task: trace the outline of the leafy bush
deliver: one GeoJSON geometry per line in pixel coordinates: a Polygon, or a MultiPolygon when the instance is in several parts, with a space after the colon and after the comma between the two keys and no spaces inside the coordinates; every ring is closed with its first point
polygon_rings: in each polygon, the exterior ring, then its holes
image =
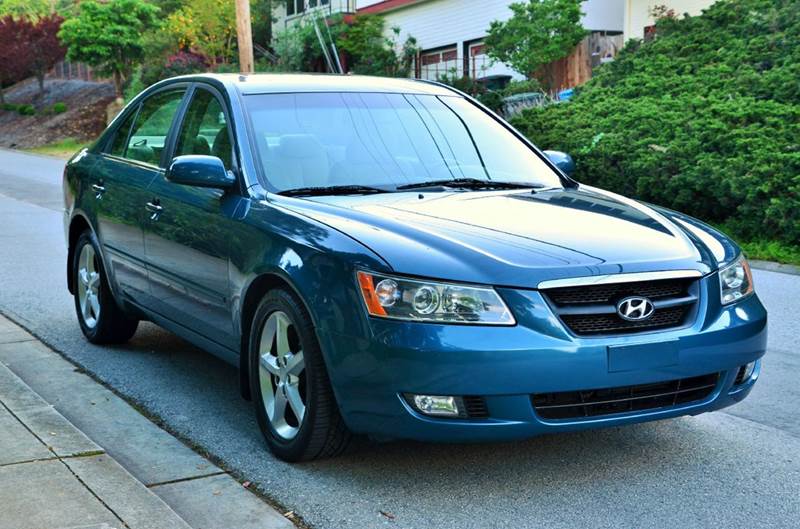
{"type": "Polygon", "coordinates": [[[34,106],[31,104],[22,104],[17,106],[17,112],[21,115],[26,116],[30,116],[35,115],[36,111],[34,106]]]}
{"type": "Polygon", "coordinates": [[[598,75],[580,89],[570,102],[524,111],[511,121],[538,145],[573,153],[577,163],[577,179],[686,212],[702,219],[727,226],[739,236],[752,240],[768,238],[790,244],[800,243],[800,39],[800,13],[795,0],[720,0],[700,16],[681,19],[664,18],[657,23],[657,37],[650,42],[631,41],[614,62],[602,67],[598,75]]]}
{"type": "Polygon", "coordinates": [[[18,111],[18,109],[19,105],[10,103],[3,103],[0,107],[2,110],[7,111],[14,112],[18,111]]]}
{"type": "Polygon", "coordinates": [[[503,106],[502,94],[500,92],[488,89],[485,84],[468,76],[458,76],[454,70],[449,73],[445,74],[439,76],[438,81],[470,95],[495,112],[502,112],[503,106]]]}
{"type": "Polygon", "coordinates": [[[534,78],[521,81],[512,81],[503,89],[502,94],[505,97],[526,93],[542,92],[543,90],[541,83],[537,79],[534,78]]]}
{"type": "MultiPolygon", "coordinates": [[[[320,20],[319,26],[327,43],[331,37],[344,57],[347,70],[355,74],[409,77],[418,48],[415,38],[409,36],[401,46],[398,41],[400,34],[399,28],[391,28],[392,38],[387,38],[384,33],[385,21],[381,16],[368,15],[358,15],[346,20],[340,15],[329,17],[327,29],[324,21],[320,20]]],[[[277,63],[267,68],[271,71],[301,72],[325,70],[325,59],[314,26],[313,20],[307,20],[278,32],[273,43],[275,52],[278,57],[277,63]]]]}
{"type": "Polygon", "coordinates": [[[53,105],[52,110],[53,114],[59,114],[63,113],[67,111],[67,107],[65,103],[61,102],[58,102],[53,105]]]}

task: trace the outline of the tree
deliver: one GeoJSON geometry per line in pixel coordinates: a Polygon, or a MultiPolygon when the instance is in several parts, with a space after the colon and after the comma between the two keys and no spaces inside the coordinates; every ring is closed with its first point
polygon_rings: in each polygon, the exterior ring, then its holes
{"type": "Polygon", "coordinates": [[[178,41],[181,47],[208,58],[212,64],[230,62],[236,37],[236,19],[234,5],[230,0],[187,0],[184,6],[173,13],[167,19],[166,30],[172,34],[178,41]]]}
{"type": "Polygon", "coordinates": [[[392,28],[392,33],[394,40],[386,37],[384,33],[385,20],[379,16],[366,14],[357,16],[346,26],[337,39],[337,46],[347,54],[352,72],[357,74],[405,77],[409,75],[413,59],[417,53],[416,40],[410,36],[404,44],[401,56],[396,53],[397,44],[396,40],[400,34],[400,28],[392,28]]]}
{"type": "Polygon", "coordinates": [[[6,85],[10,85],[23,79],[29,74],[30,68],[29,56],[21,49],[24,39],[24,26],[22,21],[7,15],[0,19],[0,104],[5,104],[3,89],[6,85]]]}
{"type": "Polygon", "coordinates": [[[67,56],[70,60],[84,62],[96,68],[101,74],[113,76],[117,97],[122,97],[124,83],[129,79],[134,67],[143,60],[143,33],[156,26],[159,8],[143,0],[110,0],[105,3],[100,3],[96,0],[84,0],[80,4],[77,16],[65,21],[58,36],[67,47],[67,56]]]}
{"type": "MultiPolygon", "coordinates": [[[[374,15],[358,15],[346,21],[341,15],[332,17],[326,21],[320,20],[321,24],[328,23],[328,28],[322,27],[326,37],[329,30],[338,50],[345,55],[348,71],[356,74],[407,77],[410,73],[414,58],[418,51],[416,40],[409,36],[400,48],[397,41],[400,31],[397,27],[392,29],[392,38],[387,38],[384,33],[384,18],[374,15]]],[[[283,71],[316,71],[323,62],[323,53],[312,22],[302,22],[277,33],[274,43],[274,49],[279,58],[276,68],[283,71]]]]}
{"type": "Polygon", "coordinates": [[[485,43],[487,48],[487,54],[492,58],[507,64],[530,79],[537,71],[544,70],[544,82],[550,89],[554,83],[553,62],[568,55],[571,51],[587,34],[580,22],[582,15],[580,7],[581,0],[529,0],[526,2],[513,3],[509,6],[513,14],[511,18],[505,22],[495,21],[491,23],[485,43]]]}
{"type": "Polygon", "coordinates": [[[64,58],[65,50],[57,36],[63,21],[61,17],[55,14],[39,17],[36,21],[24,20],[25,28],[25,36],[22,46],[30,58],[30,71],[36,76],[39,86],[40,94],[44,94],[44,79],[46,74],[56,63],[64,58]]]}
{"type": "Polygon", "coordinates": [[[0,0],[0,17],[7,15],[11,15],[15,18],[23,17],[31,20],[57,13],[63,15],[75,6],[76,0],[0,0]]]}

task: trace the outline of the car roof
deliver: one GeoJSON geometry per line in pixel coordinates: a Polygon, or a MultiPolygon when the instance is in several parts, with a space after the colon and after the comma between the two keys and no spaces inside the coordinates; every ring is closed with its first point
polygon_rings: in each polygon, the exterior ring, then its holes
{"type": "Polygon", "coordinates": [[[352,75],[316,74],[275,74],[205,74],[186,76],[171,79],[170,81],[181,80],[216,81],[245,95],[252,94],[310,92],[372,92],[440,95],[455,95],[449,88],[439,84],[403,78],[392,78],[352,75]]]}

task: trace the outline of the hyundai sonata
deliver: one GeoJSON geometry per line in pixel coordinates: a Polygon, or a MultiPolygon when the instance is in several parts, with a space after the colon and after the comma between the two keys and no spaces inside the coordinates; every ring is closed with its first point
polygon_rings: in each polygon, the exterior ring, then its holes
{"type": "Polygon", "coordinates": [[[254,402],[256,418],[271,450],[280,458],[297,461],[340,454],[353,434],[435,441],[490,441],[692,415],[728,406],[746,397],[757,379],[766,341],[766,312],[753,290],[751,271],[739,247],[722,233],[688,216],[579,183],[569,176],[574,164],[566,154],[541,151],[500,118],[464,94],[436,83],[351,76],[275,75],[204,75],[175,78],[157,83],[132,100],[94,144],[69,160],[64,177],[68,283],[83,333],[93,343],[121,343],[132,337],[140,320],[153,321],[238,367],[242,394],[254,402]]]}

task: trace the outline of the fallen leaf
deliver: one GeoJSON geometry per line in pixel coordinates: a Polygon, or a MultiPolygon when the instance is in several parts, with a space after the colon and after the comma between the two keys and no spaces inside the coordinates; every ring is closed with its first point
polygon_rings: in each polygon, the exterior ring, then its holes
{"type": "Polygon", "coordinates": [[[379,513],[390,520],[393,520],[397,517],[395,515],[389,512],[380,510],[379,513]]]}
{"type": "Polygon", "coordinates": [[[212,492],[213,495],[218,496],[222,493],[220,492],[222,491],[216,490],[212,492]]]}
{"type": "Polygon", "coordinates": [[[242,483],[242,486],[245,488],[249,488],[251,486],[251,482],[250,481],[246,481],[242,483]]]}

